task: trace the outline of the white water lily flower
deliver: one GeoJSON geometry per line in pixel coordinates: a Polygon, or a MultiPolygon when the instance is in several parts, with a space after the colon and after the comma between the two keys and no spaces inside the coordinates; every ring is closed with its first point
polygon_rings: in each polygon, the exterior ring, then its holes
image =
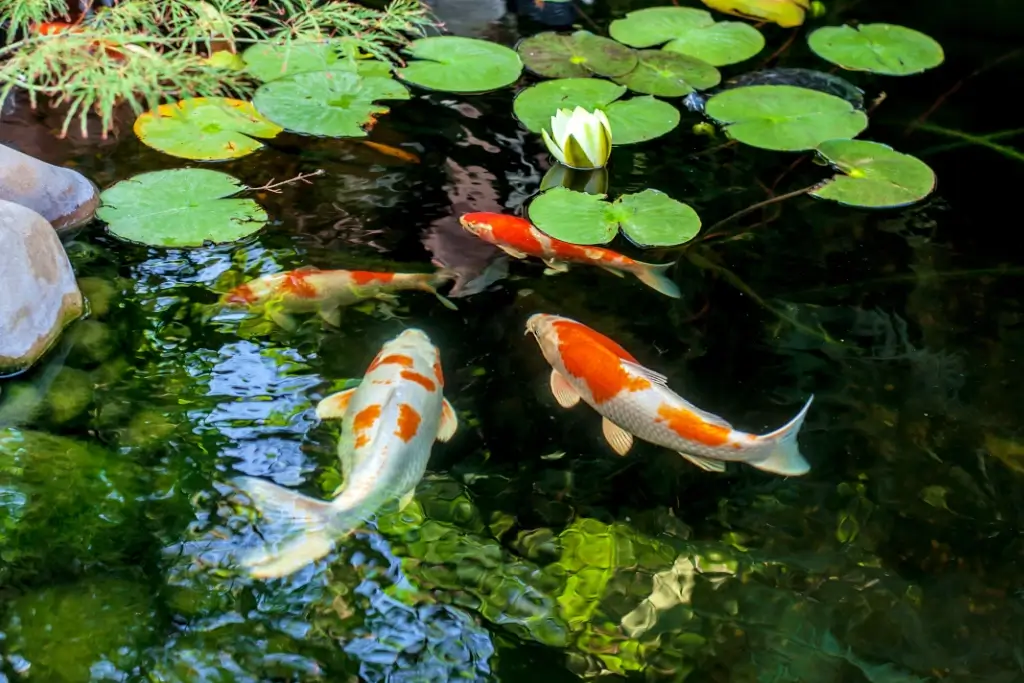
{"type": "Polygon", "coordinates": [[[579,106],[574,110],[560,109],[551,119],[551,134],[546,130],[542,130],[543,139],[550,153],[561,163],[571,168],[580,169],[595,169],[605,167],[611,152],[612,136],[609,122],[603,111],[597,110],[590,112],[579,106]]]}

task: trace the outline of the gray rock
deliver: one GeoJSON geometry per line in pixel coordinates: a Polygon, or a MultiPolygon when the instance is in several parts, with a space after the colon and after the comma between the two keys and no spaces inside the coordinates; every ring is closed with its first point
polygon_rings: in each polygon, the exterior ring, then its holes
{"type": "Polygon", "coordinates": [[[86,223],[92,219],[99,201],[98,189],[90,180],[73,170],[52,165],[0,144],[0,199],[16,203],[29,208],[41,215],[57,230],[70,229],[86,223]]]}
{"type": "Polygon", "coordinates": [[[83,310],[83,298],[78,288],[70,262],[56,233],[43,217],[29,208],[0,199],[0,297],[0,376],[18,372],[33,364],[58,337],[66,324],[80,316],[83,310]]]}

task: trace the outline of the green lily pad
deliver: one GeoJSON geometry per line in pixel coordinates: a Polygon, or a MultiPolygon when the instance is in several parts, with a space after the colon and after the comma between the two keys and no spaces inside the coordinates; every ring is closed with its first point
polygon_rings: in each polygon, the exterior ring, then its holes
{"type": "Polygon", "coordinates": [[[102,193],[97,216],[108,224],[108,230],[116,236],[129,241],[163,247],[199,247],[209,243],[228,243],[245,237],[264,227],[268,215],[253,199],[228,198],[246,188],[236,179],[225,173],[203,169],[175,169],[141,174],[117,183],[102,193]]]}
{"type": "Polygon", "coordinates": [[[551,32],[544,32],[520,41],[516,49],[525,66],[538,75],[552,78],[589,77],[593,72],[600,76],[615,77],[629,73],[636,67],[638,59],[633,50],[615,41],[582,30],[568,35],[551,32]]]}
{"type": "Polygon", "coordinates": [[[390,75],[391,65],[381,60],[356,58],[357,49],[354,45],[340,41],[326,42],[319,42],[258,43],[249,48],[242,54],[248,73],[263,83],[305,72],[332,70],[351,71],[367,76],[377,76],[386,77],[390,75]]]}
{"type": "Polygon", "coordinates": [[[914,156],[900,153],[883,144],[869,141],[839,139],[827,141],[818,146],[818,152],[844,175],[837,175],[810,195],[852,206],[880,208],[905,206],[921,200],[933,191],[936,183],[935,174],[929,166],[914,156]]]}
{"type": "Polygon", "coordinates": [[[867,115],[845,100],[815,90],[783,85],[742,86],[712,96],[706,103],[706,114],[724,127],[729,138],[760,148],[783,151],[795,151],[813,149],[826,140],[854,137],[867,127],[867,115]]]}
{"type": "Polygon", "coordinates": [[[824,59],[845,69],[864,71],[895,76],[916,74],[939,65],[944,61],[944,53],[940,44],[926,34],[902,26],[878,23],[857,26],[823,27],[810,34],[808,40],[811,50],[824,59]]]}
{"type": "Polygon", "coordinates": [[[161,105],[154,111],[144,113],[137,118],[133,129],[137,137],[147,145],[170,155],[195,160],[220,160],[242,157],[263,147],[262,143],[253,138],[272,138],[281,132],[281,128],[258,114],[250,102],[225,98],[192,98],[169,104],[161,105]]]}
{"type": "Polygon", "coordinates": [[[623,195],[613,202],[606,201],[606,195],[577,192],[563,187],[557,187],[540,194],[529,206],[529,218],[538,229],[557,239],[576,244],[589,245],[606,243],[612,240],[620,229],[632,241],[640,246],[673,246],[687,242],[698,234],[701,223],[699,217],[693,209],[661,192],[649,189],[639,193],[623,195]]]}
{"type": "Polygon", "coordinates": [[[622,77],[613,80],[633,91],[664,97],[681,97],[697,90],[704,90],[718,85],[722,79],[718,69],[698,59],[681,54],[660,50],[643,50],[638,53],[639,63],[633,71],[622,77]]]}
{"type": "Polygon", "coordinates": [[[678,110],[671,105],[651,97],[644,97],[615,101],[627,91],[625,87],[607,81],[585,78],[548,80],[521,91],[514,101],[514,113],[529,130],[538,133],[549,126],[551,117],[561,108],[573,109],[578,106],[588,110],[602,109],[608,117],[611,125],[613,145],[630,144],[656,138],[672,130],[678,125],[680,118],[678,110]]]}
{"type": "Polygon", "coordinates": [[[416,59],[397,71],[398,76],[409,83],[432,90],[459,93],[473,93],[494,90],[514,83],[521,75],[522,63],[517,53],[509,48],[484,40],[453,36],[436,36],[414,40],[407,50],[416,59]]]}
{"type": "Polygon", "coordinates": [[[388,112],[389,108],[375,101],[381,99],[409,99],[409,91],[395,79],[372,76],[364,77],[348,71],[319,71],[302,73],[265,83],[254,94],[254,105],[261,114],[288,130],[305,134],[338,137],[364,137],[366,128],[373,125],[377,116],[388,112]]]}
{"type": "Polygon", "coordinates": [[[715,22],[711,14],[704,10],[679,7],[654,7],[628,13],[624,18],[612,22],[609,30],[612,37],[622,43],[639,48],[646,48],[664,44],[664,50],[687,55],[716,66],[721,66],[741,62],[757,54],[764,48],[765,42],[763,35],[755,28],[743,22],[715,22]]]}

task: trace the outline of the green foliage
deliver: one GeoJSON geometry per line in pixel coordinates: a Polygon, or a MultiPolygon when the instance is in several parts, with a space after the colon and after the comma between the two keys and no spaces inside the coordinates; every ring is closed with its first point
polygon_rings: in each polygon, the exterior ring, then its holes
{"type": "Polygon", "coordinates": [[[551,32],[543,32],[521,40],[516,48],[526,68],[541,76],[555,78],[587,77],[592,74],[609,77],[625,76],[636,67],[638,60],[635,52],[615,41],[584,31],[578,31],[568,35],[551,32]]]}
{"type": "Polygon", "coordinates": [[[68,0],[0,0],[0,17],[7,21],[6,32],[7,42],[11,43],[29,32],[32,25],[65,17],[68,9],[68,0]]]}
{"type": "Polygon", "coordinates": [[[460,93],[474,93],[492,90],[512,84],[518,79],[523,67],[518,53],[503,46],[483,40],[454,36],[436,36],[415,40],[407,50],[415,59],[396,72],[400,78],[415,85],[432,90],[460,93]]]}
{"type": "Polygon", "coordinates": [[[612,37],[621,42],[637,48],[646,48],[664,44],[664,49],[694,57],[715,66],[721,66],[746,60],[760,52],[765,44],[763,35],[752,26],[741,22],[715,22],[710,13],[700,9],[677,7],[656,7],[629,12],[625,18],[613,21],[609,29],[612,37]]]}
{"type": "Polygon", "coordinates": [[[698,59],[677,53],[661,50],[644,50],[639,52],[639,62],[636,68],[628,74],[614,80],[619,84],[627,86],[632,91],[663,97],[678,97],[686,95],[697,90],[703,90],[716,86],[721,80],[721,74],[716,68],[698,59]]]}
{"type": "Polygon", "coordinates": [[[106,222],[111,233],[125,240],[162,247],[199,247],[209,243],[226,243],[245,237],[260,229],[267,222],[267,215],[253,199],[227,198],[245,189],[236,179],[224,173],[202,169],[175,169],[141,174],[116,184],[101,194],[101,204],[96,216],[106,222]]]}
{"type": "Polygon", "coordinates": [[[876,142],[853,140],[831,140],[818,145],[817,151],[841,173],[810,194],[851,206],[866,207],[895,207],[908,205],[924,198],[935,188],[935,173],[923,162],[912,156],[896,152],[887,146],[876,142]]]}
{"type": "Polygon", "coordinates": [[[281,132],[281,128],[260,116],[249,102],[224,98],[194,98],[160,106],[154,111],[142,114],[135,122],[134,132],[145,144],[171,155],[195,160],[220,160],[241,157],[262,148],[264,144],[253,138],[272,138],[281,132]]]}
{"type": "Polygon", "coordinates": [[[808,43],[811,49],[821,57],[845,69],[864,71],[894,76],[912,75],[940,65],[944,60],[944,53],[940,44],[926,34],[902,26],[886,24],[865,24],[857,26],[832,26],[818,29],[808,36],[808,43]]]}
{"type": "Polygon", "coordinates": [[[354,71],[365,76],[390,76],[391,64],[377,59],[358,59],[358,46],[350,41],[304,41],[297,39],[281,43],[264,42],[251,46],[242,55],[248,73],[259,80],[265,82],[304,72],[331,70],[354,71]]]}
{"type": "Polygon", "coordinates": [[[656,190],[648,189],[639,193],[622,195],[614,202],[605,202],[605,196],[578,192],[560,186],[539,195],[529,206],[530,220],[541,230],[555,238],[575,244],[603,244],[613,239],[620,229],[632,241],[640,246],[673,246],[687,242],[698,234],[701,223],[699,217],[692,208],[656,190]]]}
{"type": "Polygon", "coordinates": [[[781,151],[796,151],[812,149],[827,140],[854,137],[867,127],[867,116],[845,100],[814,90],[784,85],[742,86],[710,97],[706,105],[706,114],[724,127],[726,134],[731,138],[752,146],[781,151]]]}

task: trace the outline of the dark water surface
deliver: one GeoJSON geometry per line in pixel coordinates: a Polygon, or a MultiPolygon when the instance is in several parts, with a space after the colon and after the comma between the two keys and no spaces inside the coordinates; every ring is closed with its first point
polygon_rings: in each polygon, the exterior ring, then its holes
{"type": "MultiPolygon", "coordinates": [[[[947,64],[923,76],[901,79],[848,75],[872,97],[887,92],[864,136],[920,156],[937,170],[940,185],[931,199],[905,210],[866,213],[802,197],[758,211],[683,249],[644,253],[644,260],[680,259],[673,274],[685,297],[671,301],[633,280],[582,267],[548,277],[539,263],[515,262],[461,232],[456,217],[467,210],[518,211],[549,167],[543,145],[510,117],[512,91],[467,97],[432,94],[395,106],[370,138],[419,155],[414,165],[350,141],[281,138],[259,154],[216,166],[254,186],[323,168],[325,176],[258,196],[274,222],[248,244],[187,251],[146,249],[117,242],[94,224],[67,243],[92,314],[72,327],[42,366],[3,384],[0,411],[0,541],[0,681],[571,681],[603,675],[650,681],[865,683],[1024,681],[1024,485],[1022,258],[1016,246],[1024,143],[1011,135],[975,144],[962,139],[1020,127],[1020,112],[1006,98],[1021,76],[1019,9],[1011,2],[835,2],[827,19],[898,22],[929,32],[946,46],[947,64]],[[320,497],[337,487],[336,425],[317,423],[316,401],[361,376],[379,346],[408,326],[422,327],[439,346],[461,430],[450,443],[436,445],[414,504],[401,513],[387,511],[329,558],[284,580],[257,582],[238,576],[225,561],[225,551],[251,530],[251,513],[226,503],[224,481],[238,474],[261,476],[320,497]],[[816,398],[800,440],[813,471],[790,480],[734,465],[723,476],[701,472],[675,454],[644,444],[620,459],[605,445],[593,410],[559,410],[547,387],[548,367],[522,326],[533,312],[566,314],[611,335],[688,398],[748,431],[763,432],[786,422],[812,393],[816,398]],[[392,312],[372,303],[346,311],[338,330],[310,317],[294,334],[215,309],[218,294],[246,279],[299,266],[427,271],[433,258],[461,270],[468,282],[485,271],[496,281],[447,310],[428,294],[407,293],[392,312]],[[905,128],[965,76],[960,89],[915,133],[905,128]]],[[[684,112],[683,124],[665,139],[615,150],[610,166],[612,195],[655,187],[695,206],[707,226],[754,202],[810,185],[826,171],[793,155],[724,148],[689,131],[697,116],[684,112]]],[[[114,139],[56,141],[51,119],[22,112],[0,130],[0,140],[53,162],[72,164],[103,187],[142,171],[190,165],[142,146],[125,126],[114,139]]],[[[798,39],[777,64],[823,68],[798,39]]],[[[618,1],[587,8],[598,23],[643,4],[618,1]]],[[[513,14],[482,32],[511,45],[518,32],[513,14]]],[[[790,34],[768,28],[769,56],[790,34]]]]}

